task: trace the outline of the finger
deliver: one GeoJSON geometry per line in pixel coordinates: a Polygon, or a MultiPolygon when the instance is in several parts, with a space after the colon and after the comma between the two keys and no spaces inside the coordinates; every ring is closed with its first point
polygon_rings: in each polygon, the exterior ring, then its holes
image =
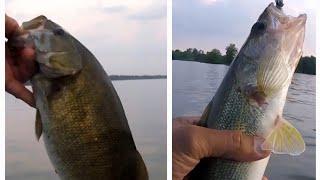
{"type": "Polygon", "coordinates": [[[23,49],[22,50],[20,53],[21,58],[24,58],[22,59],[33,61],[35,58],[35,51],[34,49],[30,47],[27,47],[23,49]]]}
{"type": "Polygon", "coordinates": [[[241,135],[241,141],[240,148],[244,153],[243,157],[243,161],[252,161],[259,160],[265,158],[270,155],[271,151],[269,150],[263,150],[261,147],[262,143],[266,140],[264,138],[257,136],[253,136],[245,135],[243,132],[241,135]]]}
{"type": "Polygon", "coordinates": [[[35,60],[35,51],[31,48],[26,48],[22,50],[17,51],[14,57],[12,54],[12,51],[10,51],[6,43],[6,55],[5,53],[6,59],[6,75],[9,70],[13,73],[12,76],[17,80],[23,83],[30,79],[36,72],[37,70],[37,64],[35,60]]]}
{"type": "Polygon", "coordinates": [[[22,82],[26,82],[28,80],[36,73],[37,69],[37,64],[35,60],[35,52],[33,49],[29,48],[25,48],[20,54],[21,54],[21,57],[17,60],[18,64],[20,77],[24,78],[22,79],[18,79],[22,82]]]}
{"type": "Polygon", "coordinates": [[[229,149],[230,148],[234,148],[230,145],[232,142],[232,132],[230,131],[223,131],[206,128],[198,126],[193,126],[198,129],[193,138],[194,139],[197,150],[198,154],[197,153],[199,159],[206,157],[220,157],[224,155],[229,149]]]}
{"type": "Polygon", "coordinates": [[[263,176],[262,180],[267,180],[269,179],[265,176],[263,176]]]}
{"type": "Polygon", "coordinates": [[[264,139],[260,137],[254,136],[250,136],[245,134],[241,131],[232,131],[231,133],[230,131],[230,136],[228,146],[229,146],[224,157],[238,161],[242,161],[246,162],[259,160],[265,158],[270,155],[270,151],[263,150],[261,149],[261,145],[264,141],[264,139]]]}
{"type": "Polygon", "coordinates": [[[177,122],[181,124],[188,125],[186,124],[196,125],[200,120],[200,116],[180,116],[182,117],[178,117],[174,119],[174,122],[177,122]]]}
{"type": "Polygon", "coordinates": [[[187,120],[188,123],[193,125],[197,125],[199,123],[201,116],[190,116],[187,120]]]}
{"type": "Polygon", "coordinates": [[[35,67],[31,67],[31,65],[29,64],[23,63],[25,64],[20,63],[19,66],[15,67],[12,68],[15,69],[15,73],[14,73],[16,78],[15,79],[22,83],[24,83],[31,79],[32,77],[35,73],[35,69],[36,69],[35,67]]]}
{"type": "Polygon", "coordinates": [[[8,38],[12,36],[15,32],[19,31],[19,29],[20,29],[18,24],[17,21],[10,17],[6,15],[5,16],[5,37],[8,38]]]}
{"type": "Polygon", "coordinates": [[[256,145],[255,142],[256,137],[244,135],[241,131],[228,131],[226,130],[222,131],[199,127],[202,133],[201,137],[197,138],[200,149],[199,152],[202,152],[199,154],[199,158],[208,157],[221,157],[238,161],[252,161],[259,160],[265,158],[270,155],[270,151],[265,151],[260,148],[256,148],[261,146],[261,141],[259,141],[260,144],[256,145]]]}
{"type": "Polygon", "coordinates": [[[6,62],[10,65],[14,65],[15,61],[14,63],[14,60],[12,56],[12,53],[9,49],[7,45],[7,42],[5,45],[5,62],[6,62]]]}
{"type": "Polygon", "coordinates": [[[12,80],[8,82],[6,82],[5,87],[6,91],[11,94],[15,96],[17,98],[22,100],[28,104],[32,107],[36,107],[35,106],[34,98],[32,92],[27,89],[23,84],[16,80],[12,80]]]}
{"type": "Polygon", "coordinates": [[[271,151],[269,150],[263,150],[261,147],[265,140],[266,139],[256,136],[254,136],[254,148],[256,153],[260,155],[259,156],[264,158],[270,155],[271,151]]]}

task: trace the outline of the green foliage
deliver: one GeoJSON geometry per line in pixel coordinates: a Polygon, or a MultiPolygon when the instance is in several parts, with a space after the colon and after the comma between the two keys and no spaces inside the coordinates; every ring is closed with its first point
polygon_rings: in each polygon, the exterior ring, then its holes
{"type": "Polygon", "coordinates": [[[219,64],[223,64],[223,63],[222,59],[223,60],[221,53],[218,49],[213,49],[209,52],[207,52],[206,57],[207,58],[205,58],[207,62],[212,63],[219,64]]]}
{"type": "MultiPolygon", "coordinates": [[[[183,51],[182,51],[178,49],[172,51],[172,56],[173,60],[195,61],[199,62],[215,64],[224,64],[229,65],[237,55],[238,51],[235,44],[229,44],[225,49],[227,54],[223,55],[221,53],[218,49],[212,49],[212,50],[205,53],[203,50],[199,50],[195,48],[188,48],[187,50],[183,51]]],[[[316,73],[316,58],[313,56],[307,57],[309,56],[304,56],[306,57],[301,57],[300,61],[295,72],[315,75],[316,73]]]]}
{"type": "Polygon", "coordinates": [[[217,64],[225,64],[229,65],[235,57],[238,51],[235,45],[236,44],[230,44],[230,45],[226,47],[226,55],[222,55],[219,49],[212,49],[212,50],[205,53],[203,50],[199,50],[195,48],[189,48],[184,51],[182,51],[178,49],[172,51],[172,56],[173,60],[195,61],[199,62],[217,64]]]}
{"type": "Polygon", "coordinates": [[[230,44],[230,45],[226,47],[226,51],[225,60],[227,63],[228,64],[230,64],[236,56],[238,52],[238,49],[237,49],[235,44],[230,44]]]}
{"type": "Polygon", "coordinates": [[[301,58],[295,72],[309,74],[315,75],[316,73],[316,57],[312,56],[309,57],[307,56],[303,57],[301,57],[301,58]]]}

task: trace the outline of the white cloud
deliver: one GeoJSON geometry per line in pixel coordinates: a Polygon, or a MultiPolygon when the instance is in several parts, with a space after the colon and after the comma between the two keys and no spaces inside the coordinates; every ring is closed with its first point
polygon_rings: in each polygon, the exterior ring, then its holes
{"type": "Polygon", "coordinates": [[[202,2],[203,3],[207,5],[212,5],[218,0],[201,0],[202,2]]]}
{"type": "Polygon", "coordinates": [[[166,27],[166,9],[162,7],[166,4],[157,0],[141,0],[137,1],[129,0],[124,0],[120,1],[116,0],[79,0],[75,1],[69,0],[68,1],[62,0],[45,1],[35,0],[11,0],[6,2],[6,13],[16,19],[20,23],[27,21],[41,14],[52,20],[62,26],[79,40],[93,52],[101,63],[107,68],[109,74],[164,74],[166,71],[165,63],[166,59],[166,53],[165,49],[166,43],[166,30],[162,27],[166,27]],[[147,18],[153,21],[141,22],[128,18],[134,14],[143,14],[147,18]],[[157,11],[157,18],[152,12],[148,13],[147,9],[151,8],[157,11]],[[151,67],[144,67],[147,63],[151,67]]]}
{"type": "MultiPolygon", "coordinates": [[[[225,48],[229,43],[235,43],[239,49],[244,42],[250,31],[251,26],[254,24],[258,17],[270,2],[270,0],[261,0],[257,1],[247,0],[217,0],[213,2],[205,0],[174,0],[173,7],[173,48],[176,49],[196,48],[208,51],[214,48],[219,48],[223,53],[225,48]],[[213,3],[212,5],[208,5],[203,2],[213,3]]],[[[306,1],[296,0],[292,0],[290,1],[284,1],[284,7],[283,9],[285,13],[293,16],[297,16],[301,13],[307,13],[308,17],[306,27],[306,33],[304,47],[304,55],[315,55],[315,37],[316,17],[315,0],[306,1]]]]}

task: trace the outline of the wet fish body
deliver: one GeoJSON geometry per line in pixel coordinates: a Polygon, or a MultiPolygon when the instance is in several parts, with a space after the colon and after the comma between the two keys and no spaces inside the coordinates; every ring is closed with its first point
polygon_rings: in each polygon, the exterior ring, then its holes
{"type": "Polygon", "coordinates": [[[142,158],[137,150],[122,106],[119,98],[108,76],[102,67],[90,51],[61,27],[43,16],[40,16],[30,21],[23,23],[23,27],[28,35],[23,37],[25,41],[34,44],[36,51],[36,60],[39,65],[39,72],[32,78],[31,82],[35,97],[37,110],[36,133],[38,138],[42,135],[48,155],[57,173],[61,179],[71,180],[104,179],[137,179],[141,180],[148,179],[147,171],[142,158]]]}
{"type": "MultiPolygon", "coordinates": [[[[282,10],[278,8],[271,3],[260,16],[258,20],[253,26],[249,36],[239,53],[231,65],[224,79],[214,97],[207,107],[202,116],[200,125],[210,128],[222,130],[240,130],[249,135],[259,136],[266,139],[260,147],[265,150],[270,150],[274,153],[282,154],[299,155],[305,150],[305,144],[299,132],[287,121],[282,116],[284,106],[287,93],[293,74],[301,56],[305,30],[306,15],[302,15],[295,17],[285,15],[282,10]]],[[[193,171],[189,174],[191,179],[216,180],[261,180],[270,157],[254,162],[237,162],[230,160],[215,158],[203,158],[193,171]]]]}

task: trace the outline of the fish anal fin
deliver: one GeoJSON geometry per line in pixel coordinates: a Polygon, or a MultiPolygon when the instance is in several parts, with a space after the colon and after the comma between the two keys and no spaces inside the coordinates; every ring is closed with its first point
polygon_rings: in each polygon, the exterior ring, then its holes
{"type": "Polygon", "coordinates": [[[35,129],[36,137],[39,142],[39,140],[40,139],[42,132],[42,123],[40,113],[38,109],[36,113],[35,129]]]}
{"type": "Polygon", "coordinates": [[[286,120],[285,119],[281,117],[277,117],[275,127],[271,132],[266,138],[261,147],[265,150],[271,150],[273,153],[278,154],[287,154],[292,155],[294,156],[299,155],[305,151],[305,143],[302,137],[302,136],[297,129],[286,120]]]}

